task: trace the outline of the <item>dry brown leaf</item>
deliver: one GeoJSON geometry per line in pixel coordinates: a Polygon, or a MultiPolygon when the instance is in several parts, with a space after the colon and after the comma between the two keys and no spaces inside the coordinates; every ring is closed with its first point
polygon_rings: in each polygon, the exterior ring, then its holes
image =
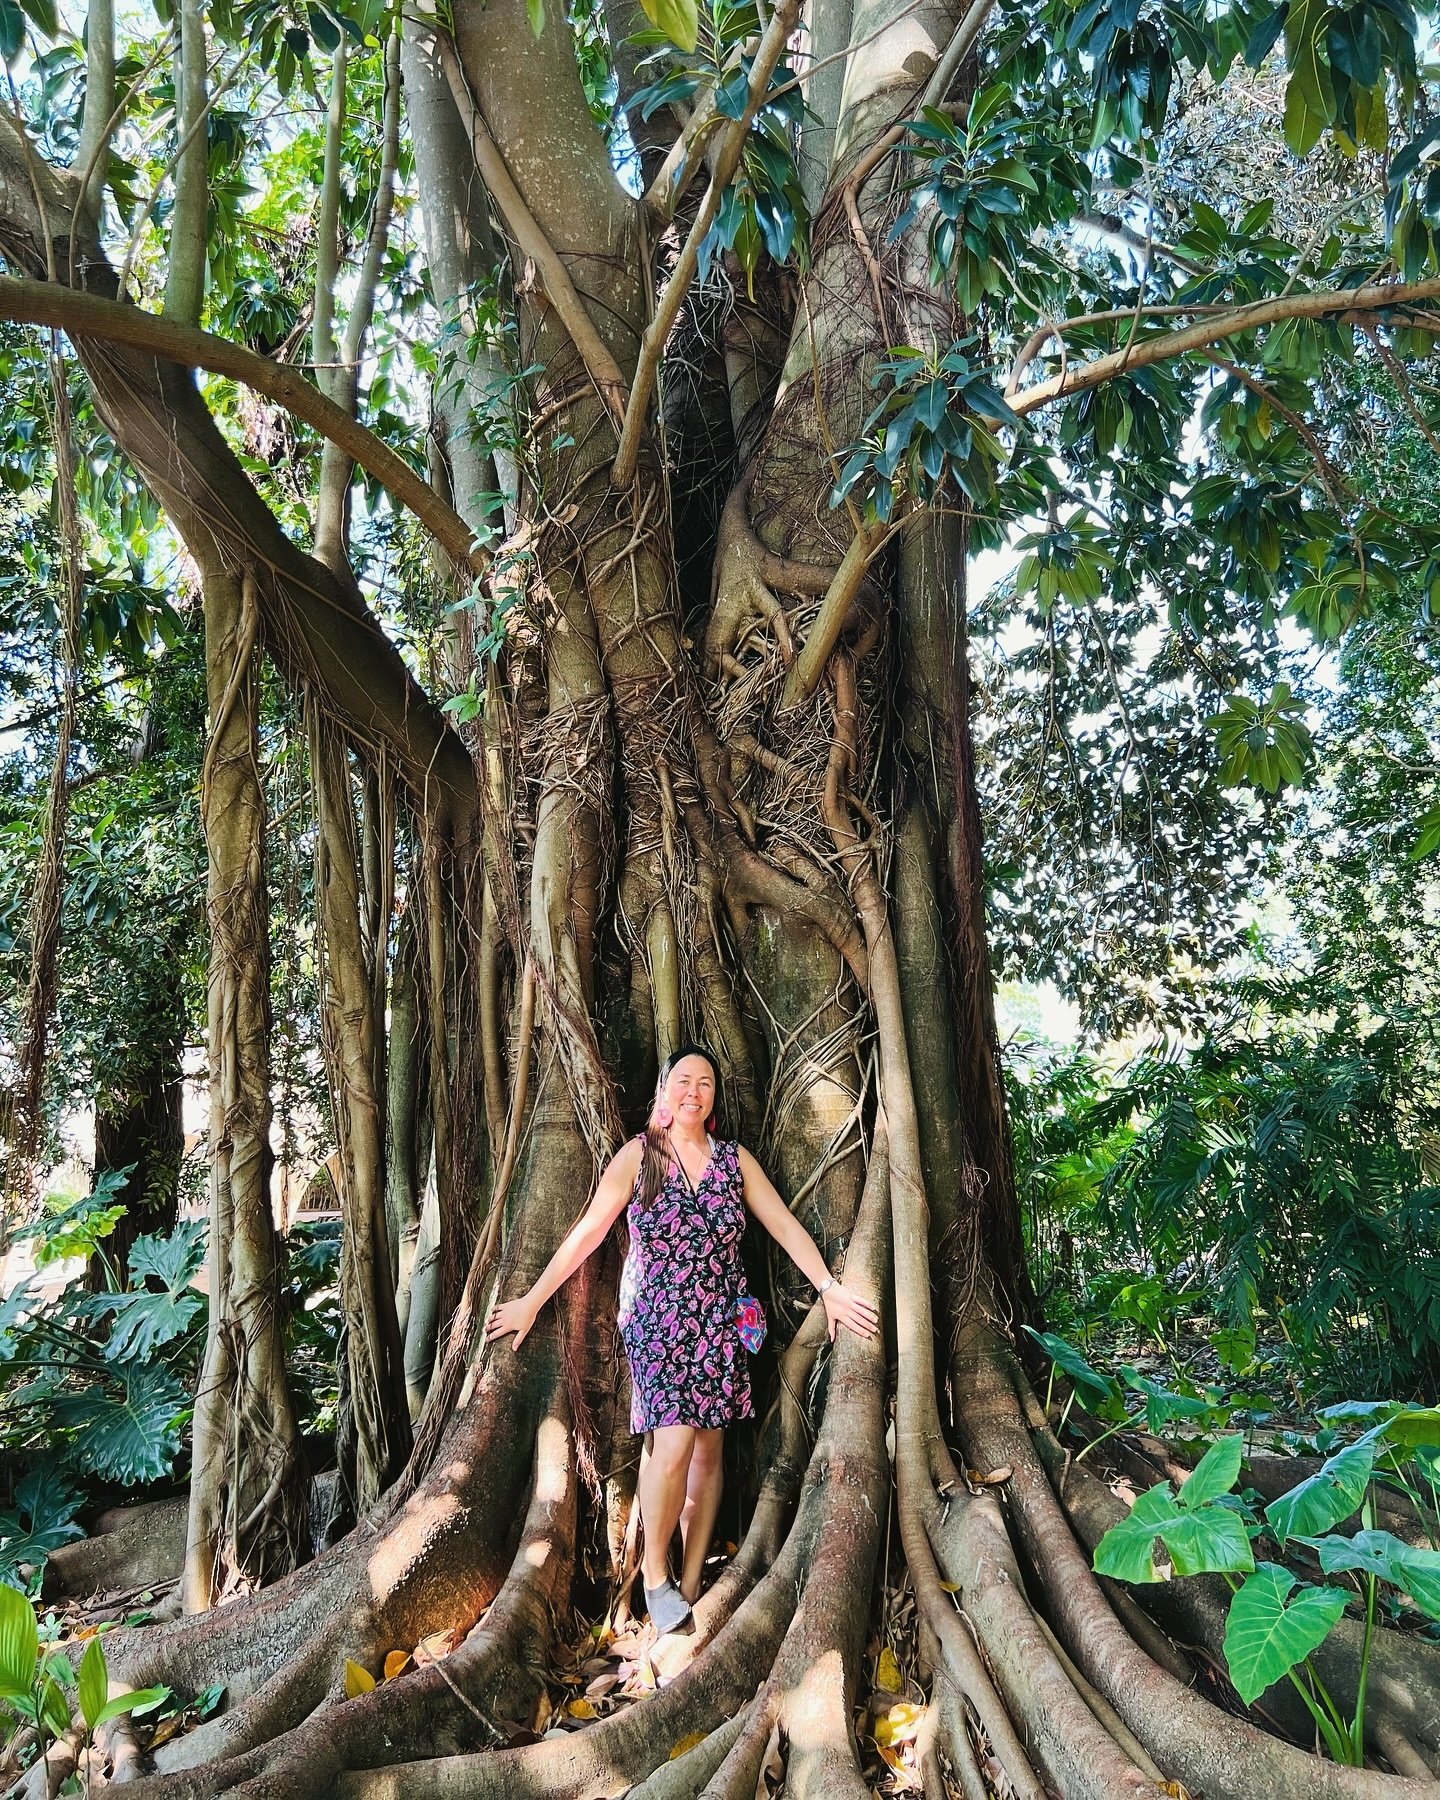
{"type": "Polygon", "coordinates": [[[672,1746],[668,1754],[668,1760],[675,1760],[704,1741],[709,1734],[703,1730],[697,1730],[685,1735],[672,1746]]]}
{"type": "Polygon", "coordinates": [[[620,1678],[618,1672],[612,1669],[607,1669],[588,1682],[585,1689],[585,1695],[593,1700],[609,1693],[618,1685],[620,1678]]]}
{"type": "Polygon", "coordinates": [[[182,1725],[182,1715],[172,1714],[159,1722],[152,1733],[147,1746],[147,1750],[153,1750],[168,1742],[178,1734],[182,1725]]]}
{"type": "Polygon", "coordinates": [[[441,1660],[455,1648],[460,1634],[452,1630],[446,1630],[428,1635],[420,1640],[416,1647],[414,1654],[417,1665],[441,1660]]]}
{"type": "Polygon", "coordinates": [[[400,1675],[410,1663],[410,1653],[396,1648],[385,1655],[382,1680],[389,1681],[400,1675]]]}
{"type": "Polygon", "coordinates": [[[344,1691],[347,1699],[353,1699],[371,1691],[376,1687],[376,1679],[367,1669],[347,1657],[344,1668],[344,1691]]]}

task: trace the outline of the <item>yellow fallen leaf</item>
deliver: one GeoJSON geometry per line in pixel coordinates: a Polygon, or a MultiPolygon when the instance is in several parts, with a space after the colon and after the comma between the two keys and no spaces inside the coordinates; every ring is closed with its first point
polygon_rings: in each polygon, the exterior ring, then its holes
{"type": "Polygon", "coordinates": [[[567,1702],[564,1709],[567,1715],[573,1718],[581,1720],[591,1720],[597,1717],[597,1710],[589,1700],[583,1697],[578,1697],[567,1702]]]}
{"type": "Polygon", "coordinates": [[[383,1679],[389,1681],[397,1677],[406,1667],[410,1660],[410,1653],[397,1649],[388,1652],[384,1660],[383,1679]]]}
{"type": "Polygon", "coordinates": [[[876,1666],[875,1683],[877,1688],[894,1693],[901,1692],[903,1680],[896,1657],[888,1645],[881,1650],[876,1666]]]}
{"type": "Polygon", "coordinates": [[[344,1673],[344,1690],[347,1699],[353,1699],[374,1689],[376,1685],[375,1677],[367,1670],[352,1659],[346,1658],[344,1673]]]}
{"type": "Polygon", "coordinates": [[[673,1745],[669,1753],[669,1760],[675,1760],[705,1740],[708,1734],[702,1730],[697,1730],[685,1735],[673,1745]]]}
{"type": "Polygon", "coordinates": [[[950,1594],[957,1594],[960,1590],[959,1583],[942,1580],[938,1584],[943,1591],[950,1594]]]}
{"type": "Polygon", "coordinates": [[[182,1715],[176,1713],[160,1721],[152,1733],[146,1750],[153,1751],[169,1741],[179,1732],[182,1722],[182,1715]]]}
{"type": "Polygon", "coordinates": [[[916,1734],[923,1709],[919,1706],[902,1702],[890,1707],[882,1717],[877,1717],[871,1734],[878,1747],[891,1746],[905,1741],[916,1734]]]}

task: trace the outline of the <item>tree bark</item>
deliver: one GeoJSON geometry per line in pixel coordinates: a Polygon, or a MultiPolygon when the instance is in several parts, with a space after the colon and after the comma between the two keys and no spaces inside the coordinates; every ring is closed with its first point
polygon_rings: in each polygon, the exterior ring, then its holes
{"type": "Polygon", "coordinates": [[[211,934],[208,1003],[211,1181],[209,1322],[193,1423],[193,1469],[183,1591],[187,1611],[203,1611],[228,1592],[262,1584],[292,1569],[305,1555],[309,1498],[280,1330],[280,1262],[270,1191],[269,990],[268,917],[264,869],[265,807],[256,731],[258,605],[252,585],[212,566],[202,572],[210,719],[200,803],[208,857],[207,908],[211,934]]]}

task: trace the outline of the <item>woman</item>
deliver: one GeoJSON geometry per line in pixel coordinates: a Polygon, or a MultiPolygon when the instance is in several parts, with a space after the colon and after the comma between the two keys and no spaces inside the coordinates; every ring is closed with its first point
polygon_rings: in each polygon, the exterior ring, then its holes
{"type": "Polygon", "coordinates": [[[708,1051],[684,1044],[663,1065],[647,1130],[620,1150],[605,1169],[589,1206],[526,1295],[494,1307],[486,1326],[488,1341],[513,1333],[517,1350],[546,1301],[597,1250],[626,1206],[630,1241],[620,1287],[619,1322],[632,1376],[632,1431],[648,1438],[637,1485],[643,1531],[642,1577],[650,1616],[658,1632],[675,1631],[690,1619],[721,1498],[723,1427],[752,1413],[747,1355],[735,1321],[735,1302],[746,1286],[740,1247],[748,1209],[791,1257],[822,1298],[832,1341],[839,1325],[868,1338],[879,1323],[876,1308],[830,1275],[820,1251],[747,1150],[735,1143],[715,1140],[716,1074],[708,1051]],[[678,1587],[669,1574],[669,1546],[678,1521],[682,1536],[682,1572],[678,1587]]]}

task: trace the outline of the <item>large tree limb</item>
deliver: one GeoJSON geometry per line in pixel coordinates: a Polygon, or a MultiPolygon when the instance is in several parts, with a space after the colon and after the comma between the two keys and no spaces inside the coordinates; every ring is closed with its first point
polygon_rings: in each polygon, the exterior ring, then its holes
{"type": "Polygon", "coordinates": [[[1226,338],[1294,318],[1340,317],[1412,306],[1440,299],[1440,279],[1413,283],[1375,282],[1348,289],[1291,294],[1260,301],[1210,316],[1184,328],[1140,340],[1011,396],[1011,410],[1023,416],[1049,403],[1098,386],[1112,378],[1207,347],[1226,338]]]}
{"type": "Polygon", "coordinates": [[[411,510],[460,568],[482,573],[489,561],[463,520],[400,456],[324,394],[298,370],[282,365],[219,336],[99,295],[79,292],[54,283],[0,276],[0,316],[17,322],[60,329],[72,337],[97,339],[147,353],[166,361],[233,379],[270,399],[338,445],[381,484],[394,500],[411,510]]]}

